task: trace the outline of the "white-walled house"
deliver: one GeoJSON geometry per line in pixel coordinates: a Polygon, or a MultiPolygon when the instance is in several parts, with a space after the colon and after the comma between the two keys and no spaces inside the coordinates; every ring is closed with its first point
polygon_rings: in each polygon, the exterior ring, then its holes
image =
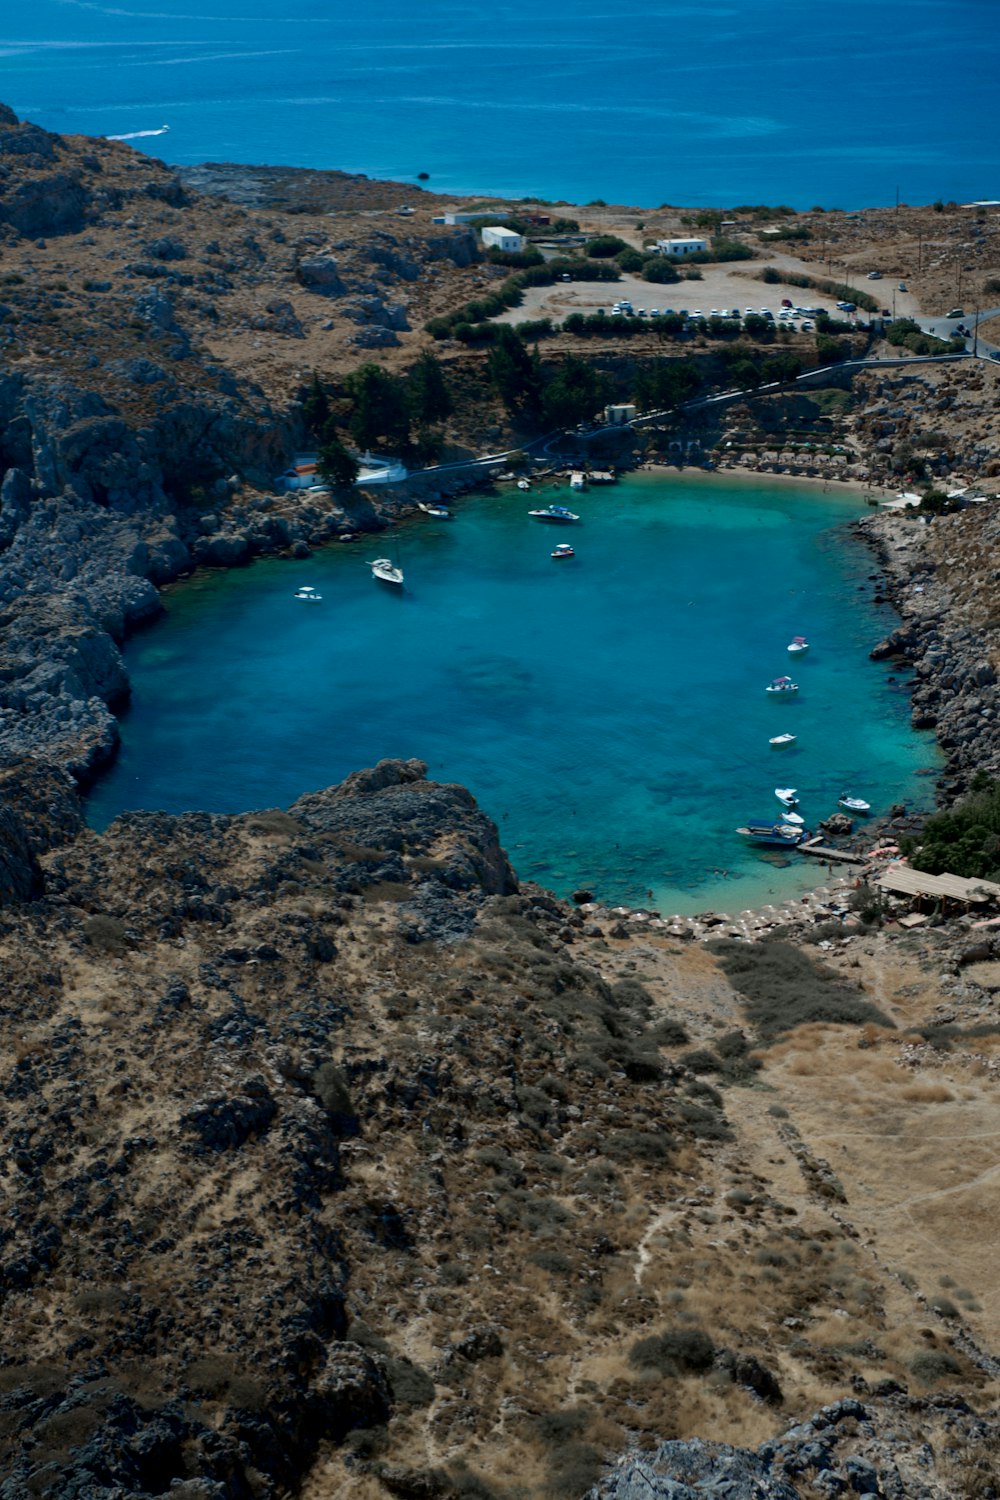
{"type": "Polygon", "coordinates": [[[505,252],[519,252],[523,249],[524,239],[522,235],[502,226],[487,226],[480,231],[483,244],[486,248],[496,248],[505,252]]]}
{"type": "Polygon", "coordinates": [[[709,248],[706,239],[660,239],[656,242],[658,251],[666,256],[683,257],[704,252],[709,248]]]}

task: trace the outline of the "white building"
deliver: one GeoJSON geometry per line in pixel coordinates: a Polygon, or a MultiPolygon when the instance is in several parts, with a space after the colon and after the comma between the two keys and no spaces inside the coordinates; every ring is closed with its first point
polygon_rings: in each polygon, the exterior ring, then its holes
{"type": "Polygon", "coordinates": [[[667,256],[683,257],[698,253],[704,252],[709,248],[706,239],[659,239],[656,243],[659,252],[667,256]]]}
{"type": "Polygon", "coordinates": [[[501,226],[491,226],[482,228],[481,235],[483,245],[488,248],[494,247],[504,252],[519,252],[523,249],[524,241],[523,236],[516,232],[501,226]]]}
{"type": "Polygon", "coordinates": [[[604,419],[605,425],[613,426],[618,425],[626,425],[635,420],[637,409],[634,404],[616,404],[604,406],[604,419]]]}
{"type": "Polygon", "coordinates": [[[459,225],[469,223],[482,218],[488,214],[497,221],[501,222],[509,217],[509,212],[490,208],[476,212],[458,211],[447,211],[442,215],[434,217],[432,222],[453,225],[459,225]]]}

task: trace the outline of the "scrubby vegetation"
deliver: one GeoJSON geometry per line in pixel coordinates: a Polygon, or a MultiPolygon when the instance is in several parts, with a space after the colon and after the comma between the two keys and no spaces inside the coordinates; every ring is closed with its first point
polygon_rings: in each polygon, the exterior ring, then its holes
{"type": "Polygon", "coordinates": [[[934,874],[950,873],[966,877],[1000,881],[1000,782],[981,772],[973,781],[969,794],[952,808],[934,815],[928,820],[919,839],[908,839],[903,846],[914,868],[934,874]]]}
{"type": "Polygon", "coordinates": [[[762,1041],[770,1041],[799,1025],[814,1022],[860,1025],[871,1022],[889,1027],[893,1023],[868,1000],[859,988],[848,985],[839,974],[798,949],[778,940],[748,944],[722,939],[706,945],[715,953],[730,983],[745,998],[747,1014],[762,1041]]]}

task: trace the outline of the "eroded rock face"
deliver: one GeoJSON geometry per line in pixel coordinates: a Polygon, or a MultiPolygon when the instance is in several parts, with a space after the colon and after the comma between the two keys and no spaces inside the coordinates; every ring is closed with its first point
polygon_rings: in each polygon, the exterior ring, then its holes
{"type": "MultiPolygon", "coordinates": [[[[33,1043],[15,1058],[4,1042],[0,1094],[12,1147],[3,1187],[16,1219],[0,1240],[0,1287],[8,1325],[0,1390],[2,1495],[19,1500],[41,1482],[46,1493],[88,1495],[186,1493],[224,1500],[275,1497],[293,1488],[319,1443],[385,1423],[394,1404],[435,1388],[427,1373],[382,1345],[364,1348],[347,1337],[348,1226],[364,1221],[389,1249],[411,1244],[409,1224],[386,1196],[341,1207],[347,1183],[340,1152],[371,1127],[365,1076],[330,1061],[341,1046],[354,983],[336,941],[356,909],[360,925],[348,945],[370,941],[369,922],[387,916],[402,950],[417,919],[427,941],[471,933],[492,889],[515,889],[493,827],[461,788],[433,786],[420,762],[385,762],[280,812],[224,816],[126,814],[101,837],[82,829],[77,795],[66,773],[33,761],[0,766],[0,903],[9,917],[30,900],[34,916],[13,949],[0,943],[3,1011],[33,1043]],[[71,1277],[72,1313],[52,1345],[37,1343],[28,1310],[71,1277]],[[81,1017],[77,985],[93,983],[115,1009],[112,1029],[81,1017]],[[231,1206],[202,1220],[200,1195],[231,1206]]],[[[400,1108],[417,1109],[428,1087],[445,1088],[446,1074],[421,1063],[384,1070],[400,1108]]]]}

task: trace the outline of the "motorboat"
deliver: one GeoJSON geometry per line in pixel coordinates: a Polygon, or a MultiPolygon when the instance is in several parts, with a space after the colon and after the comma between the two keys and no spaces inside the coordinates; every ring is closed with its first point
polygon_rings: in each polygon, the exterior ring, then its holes
{"type": "Polygon", "coordinates": [[[787,651],[792,654],[803,654],[809,650],[809,645],[807,639],[801,636],[795,636],[787,647],[787,651]]]}
{"type": "Polygon", "coordinates": [[[861,815],[867,815],[871,810],[871,804],[864,799],[852,796],[844,792],[838,799],[838,806],[847,811],[861,815]]]}
{"type": "Polygon", "coordinates": [[[377,580],[396,587],[402,587],[404,579],[403,571],[388,558],[378,558],[370,562],[373,577],[377,580]]]}
{"type": "Polygon", "coordinates": [[[560,523],[574,523],[580,520],[579,515],[560,505],[551,504],[547,507],[536,509],[529,512],[529,516],[540,521],[560,523]]]}
{"type": "Polygon", "coordinates": [[[517,481],[517,487],[519,491],[525,492],[530,491],[531,486],[529,480],[522,478],[517,481]]]}
{"type": "Polygon", "coordinates": [[[776,822],[766,819],[748,820],[747,824],[737,829],[738,833],[754,842],[767,845],[792,847],[796,846],[804,840],[807,834],[803,826],[785,821],[776,822]]]}
{"type": "Polygon", "coordinates": [[[451,512],[445,507],[440,505],[418,502],[418,509],[425,514],[433,518],[442,519],[451,519],[451,512]]]}
{"type": "Polygon", "coordinates": [[[575,550],[573,546],[567,543],[557,544],[550,556],[554,559],[571,558],[575,556],[575,550]]]}
{"type": "Polygon", "coordinates": [[[782,748],[795,743],[797,736],[786,732],[770,738],[769,743],[773,748],[782,748]]]}
{"type": "Polygon", "coordinates": [[[798,805],[799,798],[798,797],[797,789],[788,787],[787,788],[777,787],[775,790],[775,795],[785,808],[792,808],[798,805]]]}
{"type": "Polygon", "coordinates": [[[777,695],[791,695],[798,692],[798,686],[789,676],[780,676],[772,680],[765,690],[768,694],[777,695]]]}
{"type": "Polygon", "coordinates": [[[301,586],[295,591],[294,598],[303,602],[314,604],[322,603],[322,595],[314,588],[310,586],[301,586]]]}
{"type": "Polygon", "coordinates": [[[782,823],[785,824],[803,827],[805,822],[804,818],[799,814],[793,811],[786,810],[781,819],[782,823]]]}

